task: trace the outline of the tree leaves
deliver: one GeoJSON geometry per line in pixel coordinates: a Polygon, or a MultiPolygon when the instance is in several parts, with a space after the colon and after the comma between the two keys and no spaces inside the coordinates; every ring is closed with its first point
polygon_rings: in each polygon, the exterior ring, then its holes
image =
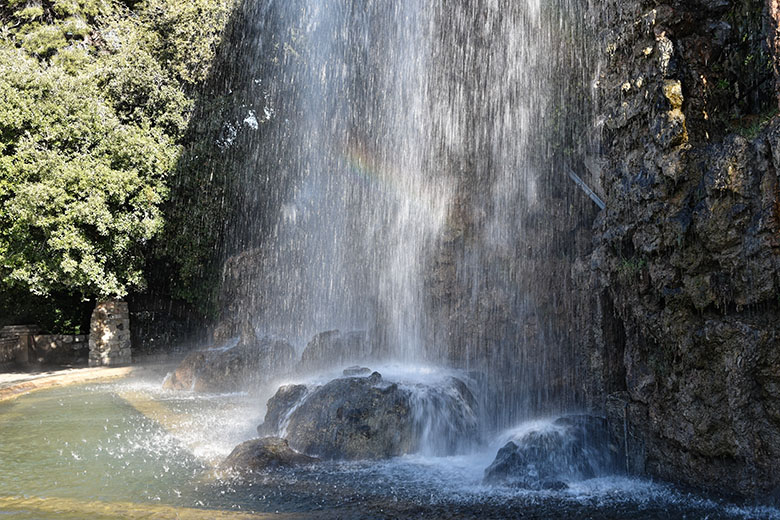
{"type": "Polygon", "coordinates": [[[205,78],[235,0],[123,0],[49,0],[33,5],[21,0],[10,0],[0,10],[3,26],[0,36],[0,272],[4,291],[24,289],[35,295],[71,293],[92,297],[123,297],[146,286],[144,273],[153,242],[165,227],[164,205],[169,195],[169,180],[178,163],[192,110],[195,87],[205,78]]]}

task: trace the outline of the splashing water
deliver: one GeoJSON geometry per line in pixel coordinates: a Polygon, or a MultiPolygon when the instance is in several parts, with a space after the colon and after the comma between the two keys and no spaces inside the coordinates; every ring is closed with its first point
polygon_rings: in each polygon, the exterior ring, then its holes
{"type": "MultiPolygon", "coordinates": [[[[274,129],[283,150],[273,149],[263,156],[263,163],[279,165],[280,178],[276,189],[285,191],[286,197],[272,195],[270,199],[286,198],[280,209],[280,218],[259,241],[259,278],[240,280],[252,286],[259,307],[252,309],[252,319],[263,329],[305,344],[315,333],[331,329],[367,329],[383,336],[389,356],[403,361],[421,358],[423,340],[421,303],[424,251],[436,237],[444,221],[449,197],[447,183],[426,171],[433,157],[426,136],[429,132],[428,93],[430,86],[425,73],[429,58],[423,34],[430,31],[417,3],[404,3],[392,7],[369,1],[362,10],[338,0],[315,2],[291,2],[276,6],[276,15],[301,32],[294,55],[281,66],[277,104],[285,108],[285,120],[274,129]]],[[[269,196],[248,201],[247,213],[253,213],[255,205],[263,207],[269,196]]],[[[239,235],[237,241],[246,245],[246,236],[239,235]]],[[[264,141],[255,144],[263,155],[264,141]]]]}
{"type": "Polygon", "coordinates": [[[191,518],[252,518],[241,511],[288,512],[307,518],[423,517],[512,518],[519,511],[532,518],[573,517],[651,519],[660,517],[669,518],[759,519],[780,518],[777,509],[738,507],[675,490],[669,486],[619,477],[599,478],[575,483],[562,491],[533,491],[504,486],[488,486],[482,483],[483,471],[503,441],[534,430],[549,430],[549,422],[532,424],[498,438],[483,449],[465,455],[434,457],[418,454],[381,461],[323,463],[313,467],[276,471],[249,482],[216,479],[210,468],[215,461],[225,456],[234,444],[248,437],[257,420],[257,398],[247,395],[177,395],[160,390],[158,385],[134,382],[51,389],[23,396],[11,403],[0,403],[0,463],[0,513],[4,518],[21,519],[186,517],[191,518]],[[150,418],[139,410],[149,411],[149,403],[168,419],[150,418]]]}
{"type": "Polygon", "coordinates": [[[575,153],[587,144],[570,142],[572,122],[560,118],[574,84],[569,77],[588,74],[574,42],[583,5],[570,0],[510,2],[483,0],[467,3],[295,0],[287,2],[247,2],[243,9],[243,45],[230,61],[249,64],[246,68],[227,67],[223,74],[238,103],[254,106],[260,99],[272,115],[257,129],[243,125],[230,165],[238,181],[235,219],[228,223],[222,314],[237,323],[250,320],[261,332],[285,337],[301,348],[317,333],[331,329],[368,331],[374,356],[384,361],[452,366],[482,373],[480,393],[491,404],[482,421],[486,430],[506,427],[521,419],[573,407],[576,372],[568,349],[564,282],[569,271],[567,244],[554,233],[562,227],[579,225],[579,214],[570,212],[569,192],[555,175],[554,158],[564,146],[575,153]]]}

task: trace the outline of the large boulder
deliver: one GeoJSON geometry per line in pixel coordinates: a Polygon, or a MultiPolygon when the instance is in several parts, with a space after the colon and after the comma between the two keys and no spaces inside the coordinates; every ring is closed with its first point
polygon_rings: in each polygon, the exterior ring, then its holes
{"type": "Polygon", "coordinates": [[[240,339],[236,338],[219,347],[190,353],[180,364],[174,372],[167,377],[163,385],[165,389],[180,390],[190,390],[200,392],[227,392],[240,390],[250,385],[257,385],[267,383],[280,376],[290,372],[294,366],[296,359],[296,353],[293,347],[283,340],[271,338],[257,338],[252,335],[245,335],[240,339]]]}
{"type": "Polygon", "coordinates": [[[356,331],[342,332],[338,330],[332,330],[317,334],[307,345],[302,354],[299,369],[303,372],[326,369],[369,360],[372,355],[372,346],[365,331],[356,331]]]}
{"type": "Polygon", "coordinates": [[[257,429],[260,435],[283,435],[284,433],[287,420],[290,414],[304,398],[308,392],[308,386],[299,384],[294,384],[281,386],[273,397],[267,403],[267,412],[265,416],[264,421],[257,429]]]}
{"type": "Polygon", "coordinates": [[[294,449],[326,459],[381,459],[426,450],[442,454],[455,452],[474,442],[478,434],[476,403],[467,386],[457,378],[448,378],[434,385],[396,383],[385,381],[379,373],[375,372],[367,377],[349,377],[336,379],[322,386],[307,388],[300,385],[283,387],[268,403],[265,423],[259,428],[262,434],[284,434],[294,449]]]}
{"type": "Polygon", "coordinates": [[[289,447],[288,442],[284,439],[273,437],[265,437],[267,438],[249,440],[237,446],[220,466],[221,469],[234,471],[242,474],[287,467],[309,464],[319,461],[318,459],[297,452],[289,447]]]}
{"type": "Polygon", "coordinates": [[[562,417],[550,423],[545,423],[525,429],[503,447],[499,451],[493,463],[485,470],[484,482],[492,484],[500,484],[530,489],[557,489],[566,487],[567,483],[603,475],[615,470],[617,466],[616,452],[610,446],[606,419],[583,415],[562,417]]]}

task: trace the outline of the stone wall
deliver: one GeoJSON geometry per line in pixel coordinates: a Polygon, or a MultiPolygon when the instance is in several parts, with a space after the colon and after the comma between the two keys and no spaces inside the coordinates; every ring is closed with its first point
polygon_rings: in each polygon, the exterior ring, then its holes
{"type": "Polygon", "coordinates": [[[9,325],[0,329],[0,340],[4,345],[4,353],[3,358],[7,359],[3,363],[10,364],[23,365],[30,362],[30,353],[32,349],[32,336],[39,331],[38,327],[33,325],[9,325]]]}
{"type": "Polygon", "coordinates": [[[31,362],[49,365],[70,365],[80,363],[87,360],[89,351],[88,336],[84,335],[34,335],[32,338],[32,345],[31,362]]]}
{"type": "Polygon", "coordinates": [[[0,338],[0,367],[6,366],[12,364],[15,360],[16,353],[18,348],[18,340],[15,338],[0,338]]]}
{"type": "Polygon", "coordinates": [[[91,327],[89,339],[89,366],[108,366],[130,364],[132,361],[130,327],[130,317],[127,303],[118,301],[106,301],[97,304],[91,318],[91,327]]]}
{"type": "Polygon", "coordinates": [[[669,480],[765,501],[780,500],[780,475],[774,465],[780,457],[780,138],[767,40],[763,0],[697,1],[601,0],[601,75],[597,84],[604,128],[602,149],[605,158],[602,181],[608,204],[595,225],[594,253],[580,260],[574,270],[583,311],[579,318],[589,379],[588,393],[594,407],[608,411],[619,436],[626,439],[632,469],[669,480]]]}
{"type": "Polygon", "coordinates": [[[0,366],[9,367],[13,365],[22,366],[30,364],[51,365],[71,365],[86,361],[88,353],[88,337],[76,335],[40,335],[36,326],[8,326],[0,329],[0,366]]]}

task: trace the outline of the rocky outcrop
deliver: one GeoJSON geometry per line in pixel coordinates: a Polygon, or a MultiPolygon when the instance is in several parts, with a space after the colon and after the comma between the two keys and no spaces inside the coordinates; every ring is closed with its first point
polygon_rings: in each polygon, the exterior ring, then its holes
{"type": "Polygon", "coordinates": [[[385,381],[377,371],[368,376],[340,378],[321,386],[308,389],[302,385],[283,386],[268,403],[265,421],[258,429],[261,434],[284,435],[294,449],[325,459],[381,459],[415,452],[432,441],[444,452],[451,453],[475,440],[477,436],[476,402],[465,384],[453,377],[437,386],[400,384],[385,381]]]}
{"type": "Polygon", "coordinates": [[[610,445],[606,419],[581,415],[563,417],[551,422],[529,428],[504,446],[498,453],[495,460],[485,471],[484,482],[492,484],[501,484],[530,489],[561,489],[567,487],[567,483],[606,474],[617,469],[618,456],[616,447],[610,445]]]}
{"type": "MultiPolygon", "coordinates": [[[[348,378],[335,380],[316,390],[291,413],[286,426],[287,437],[293,447],[303,452],[327,459],[381,459],[412,452],[416,447],[411,406],[407,395],[396,385],[383,384],[380,374],[376,373],[368,378],[348,378]]],[[[269,413],[273,413],[274,409],[269,407],[269,413]]]]}
{"type": "Polygon", "coordinates": [[[268,383],[291,371],[297,358],[294,348],[285,341],[272,338],[257,338],[253,331],[245,332],[241,339],[237,338],[220,347],[192,352],[182,361],[175,371],[168,376],[163,384],[164,388],[174,390],[190,390],[200,392],[232,392],[252,386],[268,383]]]}
{"type": "Polygon", "coordinates": [[[318,459],[297,452],[291,449],[287,441],[283,439],[274,437],[268,437],[247,441],[237,446],[220,466],[221,469],[234,471],[240,474],[246,474],[263,471],[309,464],[316,463],[318,459]]]}
{"type": "Polygon", "coordinates": [[[342,371],[343,375],[348,377],[357,376],[366,376],[371,374],[371,370],[368,367],[352,366],[347,368],[342,371]]]}
{"type": "Polygon", "coordinates": [[[624,431],[633,470],[679,482],[761,500],[779,499],[780,479],[773,462],[780,459],[780,353],[780,186],[780,123],[772,117],[776,110],[760,2],[603,1],[602,75],[597,83],[604,124],[602,182],[608,203],[595,226],[595,252],[574,267],[574,276],[590,311],[581,324],[593,382],[589,389],[596,406],[605,406],[621,436],[624,431]]]}
{"type": "Polygon", "coordinates": [[[319,333],[308,343],[302,354],[299,369],[304,372],[335,367],[355,362],[368,361],[372,353],[372,348],[365,331],[356,331],[342,332],[338,330],[332,330],[319,333]]]}
{"type": "Polygon", "coordinates": [[[281,386],[266,404],[266,414],[263,423],[257,427],[259,435],[273,435],[282,434],[288,418],[290,414],[300,403],[307,394],[308,390],[307,385],[297,384],[281,386]]]}

